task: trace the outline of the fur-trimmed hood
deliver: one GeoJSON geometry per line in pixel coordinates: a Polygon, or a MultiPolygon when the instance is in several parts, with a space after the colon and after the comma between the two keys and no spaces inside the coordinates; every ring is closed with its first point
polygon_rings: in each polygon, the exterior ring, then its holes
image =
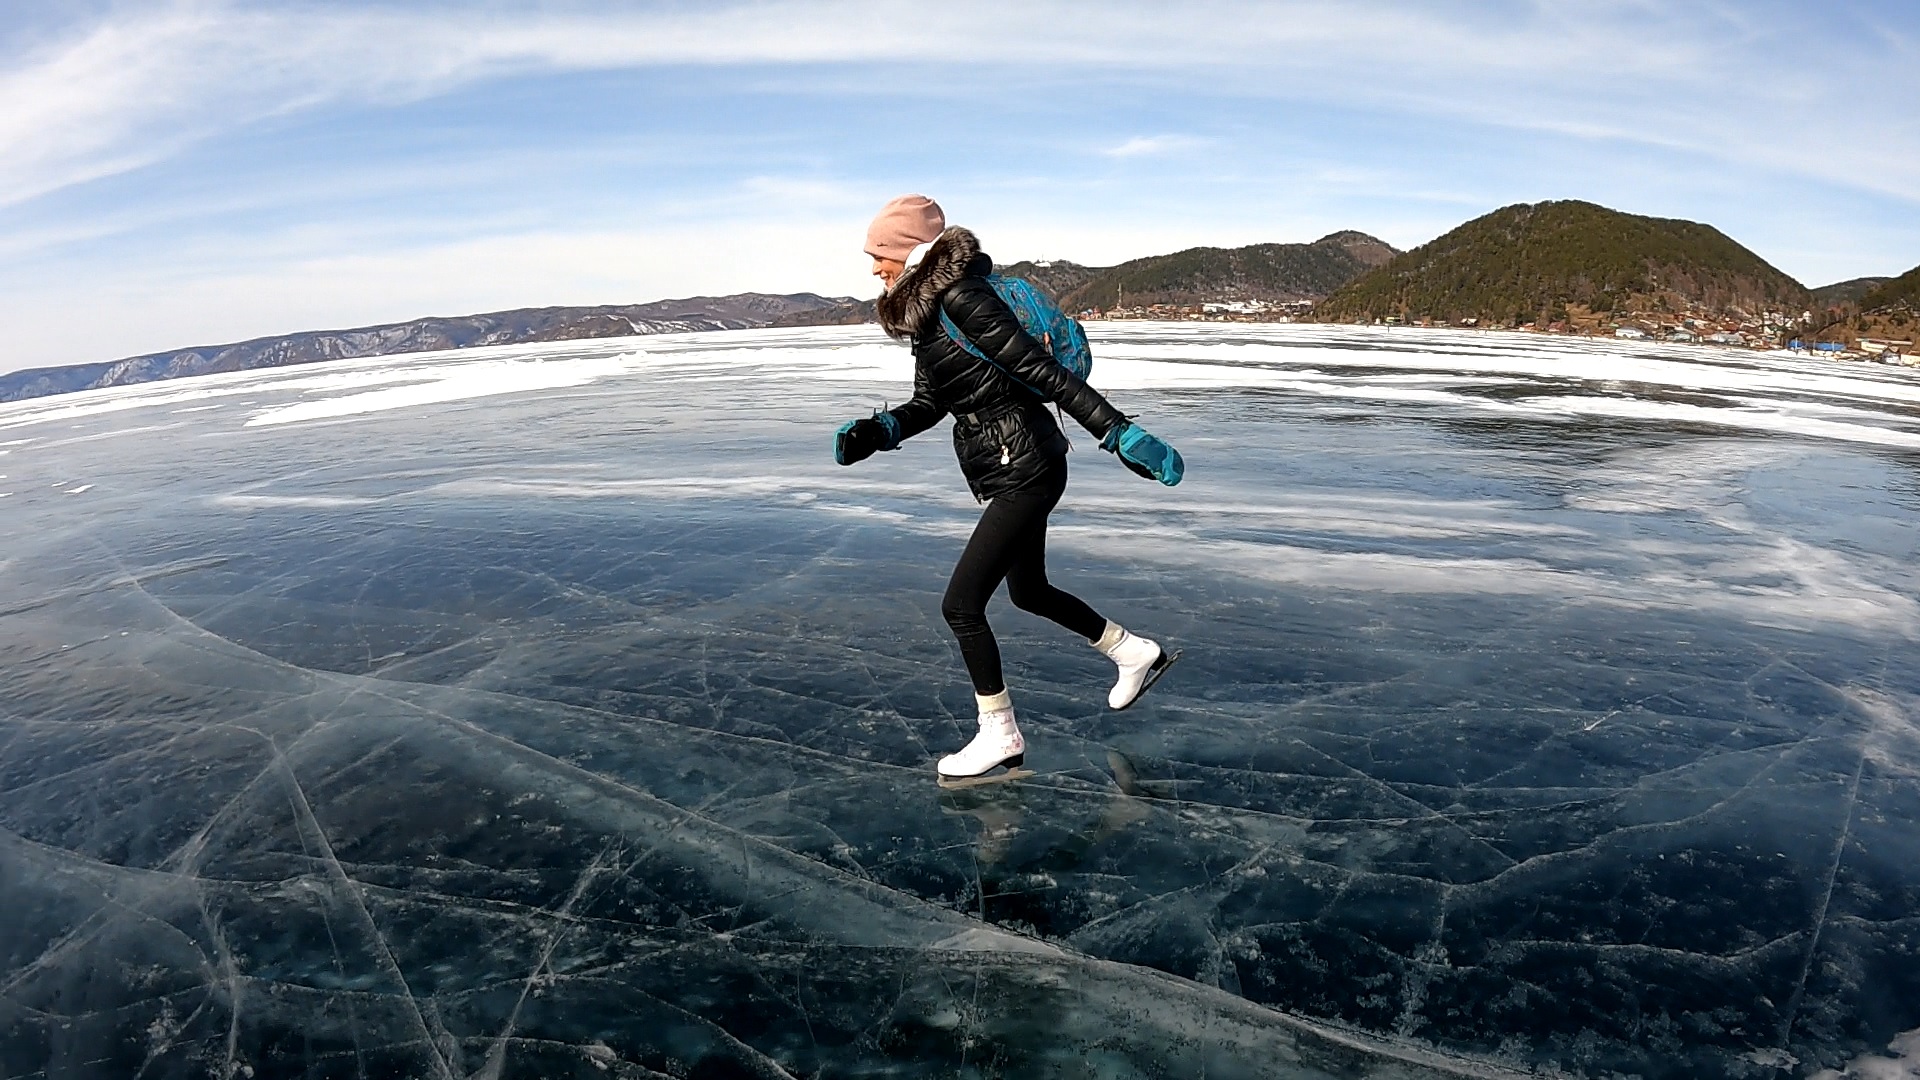
{"type": "Polygon", "coordinates": [[[968,275],[973,264],[981,255],[979,240],[970,230],[958,226],[945,229],[933,242],[921,262],[910,268],[876,301],[878,323],[891,337],[911,342],[938,312],[940,299],[947,289],[968,275]]]}

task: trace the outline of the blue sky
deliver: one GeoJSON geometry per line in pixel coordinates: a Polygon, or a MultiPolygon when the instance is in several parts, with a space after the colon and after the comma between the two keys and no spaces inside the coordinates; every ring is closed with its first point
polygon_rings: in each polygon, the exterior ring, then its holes
{"type": "Polygon", "coordinates": [[[0,371],[287,332],[528,305],[608,303],[749,290],[873,294],[860,239],[872,210],[900,191],[931,193],[999,258],[1052,257],[1101,264],[1193,246],[1305,240],[1353,227],[1407,248],[1510,202],[1580,197],[1632,212],[1709,221],[1806,284],[1905,271],[1920,259],[1920,5],[1908,0],[1850,3],[1533,0],[1234,3],[865,2],[288,4],[24,0],[0,18],[0,371]]]}

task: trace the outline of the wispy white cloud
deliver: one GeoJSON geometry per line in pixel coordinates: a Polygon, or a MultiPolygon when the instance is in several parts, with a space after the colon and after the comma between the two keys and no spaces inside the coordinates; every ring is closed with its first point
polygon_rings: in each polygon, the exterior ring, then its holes
{"type": "MultiPolygon", "coordinates": [[[[1850,144],[1851,182],[1920,201],[1920,122],[1899,104],[1920,99],[1920,74],[1911,63],[1878,64],[1881,57],[1911,60],[1910,36],[1896,27],[1862,37],[1830,62],[1803,63],[1803,46],[1821,36],[1822,10],[1771,3],[1741,7],[1535,0],[1525,5],[1450,6],[1445,12],[1406,0],[1191,3],[1174,19],[1160,3],[1086,5],[996,0],[942,9],[858,0],[797,0],[645,10],[541,6],[518,14],[494,5],[278,7],[183,0],[160,8],[117,15],[8,61],[0,82],[0,206],[156,160],[199,138],[286,112],[337,103],[409,101],[511,74],[678,65],[861,65],[897,71],[951,63],[987,64],[1019,72],[1167,72],[1232,92],[1370,103],[1517,128],[1667,145],[1782,169],[1817,169],[1797,140],[1850,144]]],[[[1167,136],[1142,136],[1112,149],[1120,156],[1177,150],[1167,136]]]]}
{"type": "Polygon", "coordinates": [[[1193,136],[1173,134],[1135,136],[1101,151],[1106,156],[1117,158],[1130,158],[1179,154],[1199,149],[1205,146],[1208,140],[1193,136]]]}
{"type": "Polygon", "coordinates": [[[1787,0],[1672,5],[1628,0],[1488,0],[1437,7],[1417,0],[1194,0],[1172,16],[1163,3],[990,0],[941,8],[867,0],[625,5],[579,0],[292,4],[219,0],[87,1],[65,28],[0,33],[0,314],[9,327],[0,367],[87,360],[259,333],[537,303],[590,303],[753,288],[870,293],[853,236],[894,184],[931,189],[1008,258],[1048,254],[1098,264],[1196,245],[1304,239],[1360,227],[1405,247],[1506,200],[1581,196],[1644,212],[1709,216],[1723,187],[1748,193],[1714,220],[1779,263],[1783,251],[1827,280],[1912,266],[1902,208],[1920,199],[1920,52],[1904,1],[1863,22],[1787,0]],[[593,112],[637,105],[583,100],[604,83],[672,88],[640,106],[680,117],[607,134],[593,112]],[[584,119],[561,137],[528,137],[529,121],[497,115],[491,92],[520,88],[584,119]],[[417,118],[461,106],[478,139],[396,153],[417,118]],[[813,126],[797,137],[742,110],[803,100],[813,126]],[[916,128],[863,121],[879,100],[900,117],[939,115],[916,128]],[[1852,186],[1817,207],[1770,193],[1852,186]],[[325,150],[273,141],[277,132],[323,129],[325,150]],[[392,120],[389,144],[362,146],[363,128],[392,120]],[[1345,130],[1355,117],[1393,118],[1366,136],[1345,130]],[[1862,226],[1858,202],[1870,197],[1887,226],[1862,226]],[[117,312],[112,320],[73,319],[81,308],[117,312]],[[175,181],[165,192],[141,188],[151,176],[175,181]],[[1659,197],[1686,185],[1694,203],[1659,197]],[[1102,113],[1110,89],[1128,105],[1102,113]]]}

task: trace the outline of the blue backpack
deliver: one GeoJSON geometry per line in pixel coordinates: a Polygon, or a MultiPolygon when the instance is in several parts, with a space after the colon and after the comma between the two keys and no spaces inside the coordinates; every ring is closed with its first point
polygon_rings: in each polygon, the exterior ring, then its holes
{"type": "MultiPolygon", "coordinates": [[[[1054,361],[1083,381],[1089,377],[1092,357],[1084,330],[1077,321],[1067,316],[1041,291],[1023,279],[992,274],[986,279],[994,291],[1013,311],[1025,332],[1036,341],[1049,346],[1054,361]]],[[[995,363],[969,341],[943,310],[940,315],[943,328],[949,337],[969,353],[990,363],[995,363]]]]}

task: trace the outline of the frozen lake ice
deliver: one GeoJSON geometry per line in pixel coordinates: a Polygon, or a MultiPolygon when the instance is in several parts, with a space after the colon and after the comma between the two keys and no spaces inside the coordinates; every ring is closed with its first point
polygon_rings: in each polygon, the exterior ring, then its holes
{"type": "Polygon", "coordinates": [[[1185,660],[1134,710],[1104,709],[1108,664],[1080,642],[994,602],[1034,779],[960,793],[937,788],[931,762],[970,735],[972,696],[937,607],[948,569],[976,515],[941,429],[849,470],[831,464],[833,426],[908,393],[909,357],[869,327],[683,335],[399,357],[208,377],[0,406],[0,1076],[54,1077],[1512,1076],[1778,1077],[1920,1069],[1920,533],[1920,377],[1887,368],[1611,341],[1308,326],[1095,324],[1095,384],[1186,454],[1189,479],[1171,491],[1132,477],[1079,434],[1049,556],[1054,577],[1112,616],[1187,650],[1185,660]]]}

